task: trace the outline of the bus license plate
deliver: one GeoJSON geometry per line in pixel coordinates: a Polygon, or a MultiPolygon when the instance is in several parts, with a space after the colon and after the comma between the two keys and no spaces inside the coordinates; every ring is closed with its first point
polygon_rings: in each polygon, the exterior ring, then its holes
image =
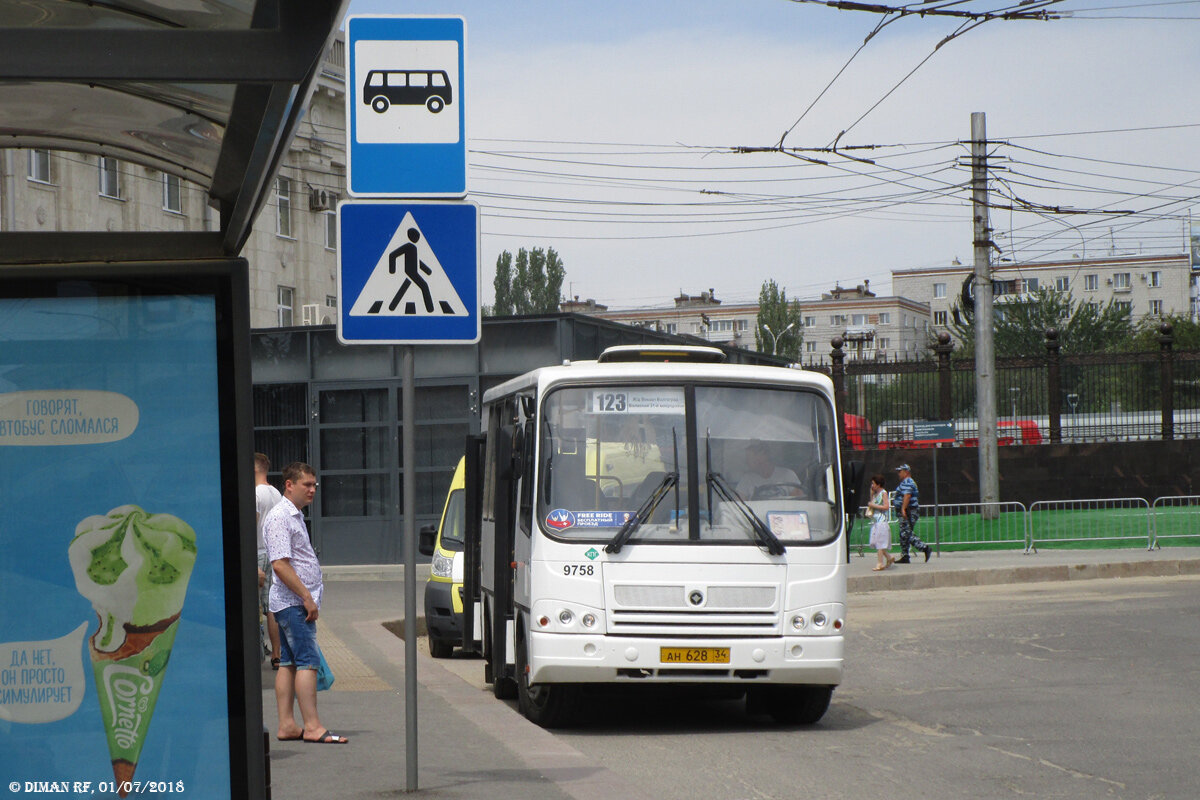
{"type": "Polygon", "coordinates": [[[660,663],[699,664],[730,664],[730,648],[684,648],[662,647],[660,651],[660,663]]]}

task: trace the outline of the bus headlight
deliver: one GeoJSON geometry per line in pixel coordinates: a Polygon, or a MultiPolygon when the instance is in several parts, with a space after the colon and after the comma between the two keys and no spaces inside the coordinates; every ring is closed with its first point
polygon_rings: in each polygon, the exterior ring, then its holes
{"type": "Polygon", "coordinates": [[[823,611],[819,611],[813,614],[812,621],[815,627],[822,628],[826,625],[828,620],[826,615],[823,611]]]}
{"type": "Polygon", "coordinates": [[[595,614],[587,613],[582,616],[581,620],[584,626],[588,628],[593,628],[596,623],[596,619],[595,614]]]}
{"type": "Polygon", "coordinates": [[[431,574],[436,577],[443,578],[448,578],[452,577],[453,565],[453,558],[444,556],[440,551],[434,553],[431,564],[431,574]]]}
{"type": "Polygon", "coordinates": [[[803,614],[798,614],[793,617],[791,622],[792,626],[795,630],[803,630],[807,623],[803,614]]]}
{"type": "Polygon", "coordinates": [[[571,625],[575,617],[569,609],[564,609],[559,612],[558,618],[560,623],[565,626],[571,625]]]}

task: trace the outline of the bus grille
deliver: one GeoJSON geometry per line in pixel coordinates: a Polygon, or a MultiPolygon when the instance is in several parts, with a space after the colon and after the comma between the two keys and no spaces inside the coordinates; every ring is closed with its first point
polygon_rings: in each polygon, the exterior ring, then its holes
{"type": "Polygon", "coordinates": [[[686,637],[690,638],[779,635],[781,625],[777,587],[769,585],[717,585],[701,588],[703,603],[697,606],[688,601],[691,590],[682,585],[617,584],[612,586],[612,603],[608,616],[608,632],[620,635],[646,635],[686,637]]]}

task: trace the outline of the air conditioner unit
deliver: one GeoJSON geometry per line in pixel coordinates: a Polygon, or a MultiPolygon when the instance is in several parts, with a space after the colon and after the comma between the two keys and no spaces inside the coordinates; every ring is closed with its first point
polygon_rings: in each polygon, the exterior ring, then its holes
{"type": "Polygon", "coordinates": [[[1110,285],[1109,286],[1113,285],[1113,279],[1110,277],[1106,279],[1106,285],[1110,285]]]}
{"type": "Polygon", "coordinates": [[[336,206],[338,195],[327,190],[310,187],[310,210],[320,212],[333,210],[336,206]]]}
{"type": "Polygon", "coordinates": [[[322,304],[304,304],[302,307],[302,324],[306,326],[313,325],[317,325],[334,324],[337,320],[337,308],[322,304]]]}

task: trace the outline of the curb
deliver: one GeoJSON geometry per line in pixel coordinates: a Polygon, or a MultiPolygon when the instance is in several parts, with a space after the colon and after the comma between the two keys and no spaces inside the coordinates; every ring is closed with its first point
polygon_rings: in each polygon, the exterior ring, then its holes
{"type": "Polygon", "coordinates": [[[930,571],[893,575],[852,576],[847,579],[847,593],[856,593],[910,589],[929,589],[1004,584],[1143,577],[1166,577],[1200,574],[1200,558],[1175,559],[1129,562],[1060,564],[1009,567],[930,571]]]}

